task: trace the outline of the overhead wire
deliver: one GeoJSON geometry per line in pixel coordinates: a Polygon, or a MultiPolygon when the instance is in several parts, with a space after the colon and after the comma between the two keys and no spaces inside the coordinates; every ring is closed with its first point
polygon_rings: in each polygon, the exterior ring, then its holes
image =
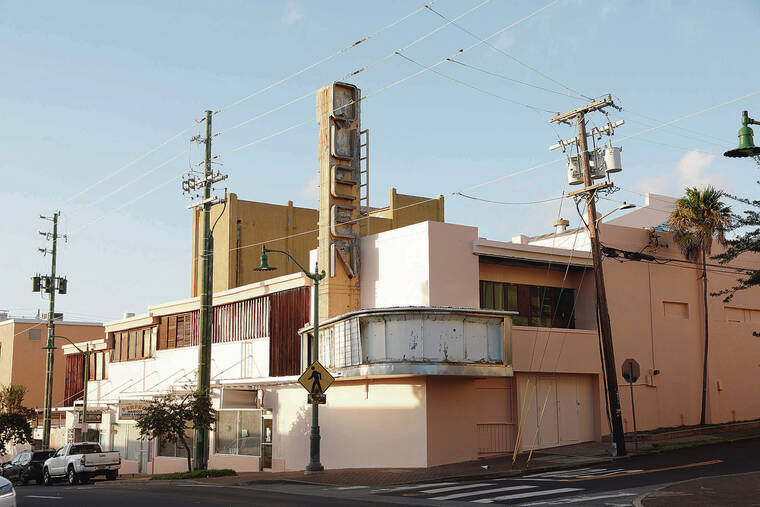
{"type": "MultiPolygon", "coordinates": [[[[536,111],[545,112],[549,114],[557,114],[557,112],[545,109],[540,107],[527,104],[508,98],[502,96],[478,87],[443,73],[434,69],[428,69],[433,73],[441,77],[445,78],[462,85],[498,99],[518,105],[536,111]]],[[[399,56],[420,67],[425,68],[426,66],[407,56],[399,52],[399,56]]]]}
{"type": "MultiPolygon", "coordinates": [[[[579,96],[588,100],[593,100],[593,99],[555,79],[539,70],[520,60],[502,49],[487,42],[491,37],[485,39],[458,24],[454,19],[451,23],[458,28],[481,42],[491,49],[513,60],[517,63],[565,89],[574,93],[579,96]]],[[[445,20],[450,20],[446,16],[439,12],[428,6],[427,9],[445,20]]]]}
{"type": "Polygon", "coordinates": [[[565,195],[556,197],[533,201],[517,202],[509,202],[490,200],[476,197],[465,194],[461,192],[455,192],[451,195],[458,195],[465,198],[469,199],[493,204],[504,205],[527,205],[543,203],[551,202],[565,198],[567,197],[565,195]]]}
{"type": "Polygon", "coordinates": [[[482,73],[508,81],[525,86],[526,86],[567,97],[577,100],[582,100],[582,98],[562,92],[523,81],[512,78],[503,74],[497,73],[451,58],[449,58],[448,61],[477,71],[482,73]]]}
{"type": "Polygon", "coordinates": [[[432,0],[419,8],[383,27],[375,32],[364,37],[313,63],[299,70],[252,93],[214,111],[215,115],[228,110],[246,101],[280,85],[322,64],[327,62],[344,53],[364,42],[377,36],[425,9],[429,5],[433,4],[438,0],[432,0]]]}
{"type": "Polygon", "coordinates": [[[195,128],[195,124],[177,133],[150,150],[144,153],[135,159],[121,167],[104,177],[88,186],[66,199],[63,204],[68,204],[97,186],[102,183],[108,180],[149,156],[187,132],[195,128]]]}
{"type": "MultiPolygon", "coordinates": [[[[450,25],[453,22],[448,22],[443,25],[437,27],[399,49],[393,51],[365,65],[346,74],[338,79],[338,81],[344,81],[379,64],[408,49],[428,38],[434,34],[450,25]]],[[[238,128],[242,127],[291,105],[306,99],[320,90],[317,88],[276,107],[247,119],[214,134],[214,137],[222,135],[238,128]]],[[[460,19],[474,12],[494,0],[483,0],[482,2],[467,10],[455,18],[455,20],[460,19]]]]}
{"type": "MultiPolygon", "coordinates": [[[[341,106],[342,108],[346,108],[354,104],[380,94],[411,79],[428,71],[446,62],[448,58],[444,58],[436,63],[425,67],[418,71],[408,75],[381,88],[366,94],[358,99],[352,100],[341,106]]],[[[450,57],[464,53],[484,43],[488,40],[499,35],[512,28],[544,11],[562,0],[552,0],[551,2],[510,24],[498,30],[485,39],[481,40],[454,53],[450,57]]],[[[252,143],[246,143],[217,156],[214,158],[239,150],[256,143],[257,139],[252,143]]],[[[296,124],[281,131],[283,133],[307,124],[314,120],[310,119],[296,124]]],[[[401,55],[400,50],[396,50],[393,54],[401,55]]],[[[485,2],[483,2],[477,5],[484,5],[485,2]]]]}

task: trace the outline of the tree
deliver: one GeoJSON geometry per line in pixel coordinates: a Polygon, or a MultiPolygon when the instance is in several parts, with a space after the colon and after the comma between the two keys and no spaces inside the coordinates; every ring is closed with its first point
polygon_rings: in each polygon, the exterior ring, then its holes
{"type": "Polygon", "coordinates": [[[677,200],[675,209],[669,217],[668,224],[676,242],[687,259],[695,261],[701,265],[701,274],[703,289],[704,319],[704,350],[700,425],[705,425],[709,333],[707,276],[706,259],[711,251],[713,240],[716,236],[720,243],[725,243],[725,233],[731,222],[731,209],[723,204],[720,200],[724,193],[709,185],[701,189],[687,187],[685,196],[677,200]]]}
{"type": "Polygon", "coordinates": [[[11,384],[9,385],[0,387],[0,455],[8,444],[23,444],[28,442],[32,443],[32,427],[29,421],[35,417],[35,411],[23,405],[23,399],[27,390],[26,386],[11,384]]]}
{"type": "Polygon", "coordinates": [[[211,427],[215,420],[214,412],[211,406],[210,397],[197,393],[191,393],[183,396],[169,394],[155,398],[148,405],[143,416],[137,419],[137,426],[142,438],[155,439],[182,445],[186,451],[188,471],[192,471],[192,451],[186,435],[187,428],[196,427],[211,427]]]}
{"type": "MultiPolygon", "coordinates": [[[[735,238],[726,241],[727,248],[725,252],[714,257],[722,264],[728,263],[744,253],[760,253],[760,212],[751,209],[744,211],[743,215],[735,216],[730,230],[750,228],[735,238]]],[[[760,270],[750,270],[745,277],[737,279],[737,285],[719,292],[714,295],[725,295],[724,302],[729,302],[737,291],[745,290],[754,286],[760,286],[760,270]]],[[[752,200],[726,194],[728,197],[760,210],[760,200],[752,200]]],[[[752,335],[760,337],[760,333],[756,330],[752,335]]]]}

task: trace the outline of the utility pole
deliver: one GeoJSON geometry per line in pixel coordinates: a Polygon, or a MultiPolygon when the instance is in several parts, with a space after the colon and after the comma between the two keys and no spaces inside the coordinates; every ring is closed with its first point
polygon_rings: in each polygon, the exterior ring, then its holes
{"type": "MultiPolygon", "coordinates": [[[[205,397],[210,397],[210,380],[213,310],[212,306],[213,280],[213,240],[210,225],[210,216],[211,206],[225,200],[211,197],[213,184],[228,177],[212,171],[212,111],[206,110],[205,115],[206,131],[204,139],[194,138],[190,141],[203,142],[205,146],[204,169],[202,178],[198,179],[195,172],[188,173],[183,180],[183,190],[188,193],[196,193],[202,189],[202,200],[190,205],[191,210],[202,206],[201,235],[200,275],[201,279],[197,387],[197,395],[205,397]]],[[[195,470],[207,470],[209,451],[209,427],[195,428],[195,470]]]]}
{"type": "Polygon", "coordinates": [[[55,293],[67,294],[67,278],[56,277],[57,238],[66,236],[59,236],[57,229],[60,212],[55,212],[52,218],[40,215],[40,218],[53,221],[53,233],[39,232],[45,238],[52,241],[51,250],[39,248],[43,255],[51,253],[51,271],[49,276],[36,274],[33,278],[33,292],[39,292],[43,290],[49,294],[48,331],[47,344],[42,348],[47,350],[43,426],[43,440],[42,444],[44,449],[49,448],[50,440],[54,356],[55,318],[55,293]]]}
{"type": "Polygon", "coordinates": [[[569,112],[557,115],[550,120],[551,123],[570,123],[573,119],[578,124],[578,158],[581,165],[584,188],[568,195],[585,195],[587,206],[587,219],[594,271],[597,301],[599,312],[600,327],[607,387],[607,394],[611,419],[613,436],[618,457],[626,455],[626,451],[620,404],[612,335],[601,256],[599,232],[597,226],[595,194],[598,190],[611,187],[612,183],[593,184],[589,159],[585,115],[609,107],[617,108],[610,95],[569,112]]]}

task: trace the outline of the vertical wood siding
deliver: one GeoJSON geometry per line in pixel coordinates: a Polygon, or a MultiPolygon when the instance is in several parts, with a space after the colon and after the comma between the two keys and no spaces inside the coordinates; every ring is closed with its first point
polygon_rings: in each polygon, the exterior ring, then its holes
{"type": "Polygon", "coordinates": [[[84,356],[81,354],[71,354],[66,356],[65,397],[64,402],[64,406],[72,406],[75,401],[83,398],[84,376],[84,356]]]}
{"type": "Polygon", "coordinates": [[[213,314],[213,343],[224,343],[269,336],[270,307],[269,296],[264,296],[247,300],[214,307],[213,314]]]}
{"type": "Polygon", "coordinates": [[[300,336],[297,332],[309,321],[310,305],[310,291],[308,287],[303,287],[277,293],[270,295],[271,309],[269,317],[270,339],[270,376],[278,376],[295,375],[300,373],[300,336]]]}

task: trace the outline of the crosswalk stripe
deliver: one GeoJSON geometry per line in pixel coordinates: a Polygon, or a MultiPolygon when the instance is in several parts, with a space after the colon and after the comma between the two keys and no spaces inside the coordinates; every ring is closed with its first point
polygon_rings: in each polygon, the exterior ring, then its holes
{"type": "Polygon", "coordinates": [[[410,490],[415,489],[419,489],[427,487],[431,487],[451,485],[458,484],[457,482],[442,482],[438,483],[429,483],[395,487],[377,489],[371,491],[371,493],[382,492],[390,492],[410,490]]]}
{"type": "Polygon", "coordinates": [[[509,500],[532,497],[550,495],[570,492],[582,490],[582,488],[557,488],[559,489],[546,490],[522,493],[494,497],[476,500],[472,500],[473,503],[492,503],[496,501],[509,500]]]}
{"type": "Polygon", "coordinates": [[[560,500],[554,501],[550,500],[530,503],[526,504],[521,504],[522,507],[533,507],[545,505],[562,505],[572,503],[580,503],[612,498],[617,498],[637,495],[634,493],[617,493],[611,494],[589,496],[584,496],[568,498],[564,498],[560,500]]]}
{"type": "Polygon", "coordinates": [[[435,497],[429,498],[432,500],[448,500],[473,496],[485,494],[495,493],[518,490],[523,489],[529,489],[534,488],[537,486],[527,485],[522,485],[520,486],[515,486],[499,488],[495,488],[486,490],[481,490],[454,494],[445,496],[435,497]]]}
{"type": "Polygon", "coordinates": [[[464,485],[446,487],[422,491],[422,493],[427,493],[432,494],[458,490],[478,487],[487,486],[493,486],[493,483],[470,483],[468,484],[462,484],[464,485]]]}

